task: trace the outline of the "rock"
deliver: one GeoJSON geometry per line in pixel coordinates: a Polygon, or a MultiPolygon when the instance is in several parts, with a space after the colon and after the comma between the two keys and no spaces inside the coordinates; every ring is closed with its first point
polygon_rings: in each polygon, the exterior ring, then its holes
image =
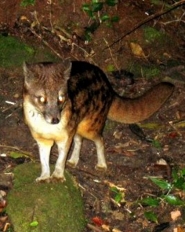
{"type": "Polygon", "coordinates": [[[74,180],[71,175],[67,172],[65,172],[66,182],[62,183],[36,183],[35,180],[40,172],[40,165],[38,164],[28,163],[17,166],[14,171],[15,176],[13,189],[9,192],[7,200],[8,204],[6,211],[8,214],[13,225],[15,232],[20,232],[24,231],[27,232],[31,231],[38,232],[54,232],[59,231],[64,232],[83,232],[85,225],[85,221],[83,209],[83,204],[80,192],[74,180]]]}

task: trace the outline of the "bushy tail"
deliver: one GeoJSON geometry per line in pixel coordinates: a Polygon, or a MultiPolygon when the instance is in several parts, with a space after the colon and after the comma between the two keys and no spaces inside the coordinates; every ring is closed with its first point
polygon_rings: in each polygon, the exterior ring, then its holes
{"type": "Polygon", "coordinates": [[[161,82],[148,91],[138,98],[132,99],[120,97],[116,94],[113,100],[113,101],[109,110],[108,117],[111,120],[123,123],[129,123],[129,124],[138,122],[144,120],[148,118],[160,108],[170,96],[173,92],[174,88],[174,85],[170,83],[165,82],[161,82]]]}

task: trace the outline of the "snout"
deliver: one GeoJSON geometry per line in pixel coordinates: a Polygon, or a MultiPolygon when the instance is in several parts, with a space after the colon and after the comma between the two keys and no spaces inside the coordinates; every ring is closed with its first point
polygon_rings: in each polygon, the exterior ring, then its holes
{"type": "Polygon", "coordinates": [[[59,123],[61,118],[60,113],[57,109],[57,111],[54,111],[50,110],[50,112],[45,112],[44,117],[47,123],[48,122],[50,124],[58,124],[59,123]]]}
{"type": "Polygon", "coordinates": [[[60,118],[52,118],[51,120],[51,124],[58,124],[60,120],[58,119],[60,118]]]}

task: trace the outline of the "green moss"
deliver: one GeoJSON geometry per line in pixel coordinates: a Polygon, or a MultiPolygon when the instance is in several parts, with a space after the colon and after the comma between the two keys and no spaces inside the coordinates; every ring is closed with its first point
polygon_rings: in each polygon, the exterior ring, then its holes
{"type": "Polygon", "coordinates": [[[159,77],[161,73],[161,70],[157,67],[154,65],[142,65],[134,63],[133,65],[133,62],[130,66],[129,72],[134,73],[135,77],[141,77],[141,76],[148,79],[152,78],[159,77]]]}
{"type": "Polygon", "coordinates": [[[109,64],[108,66],[107,64],[106,71],[111,73],[112,72],[116,70],[114,65],[113,64],[109,64]]]}
{"type": "Polygon", "coordinates": [[[65,173],[66,181],[65,183],[36,183],[35,178],[39,175],[40,171],[40,165],[38,164],[28,163],[30,164],[26,164],[20,165],[14,169],[15,179],[13,188],[8,195],[8,201],[7,212],[11,220],[14,227],[14,231],[17,232],[23,231],[26,232],[32,231],[37,232],[51,232],[62,231],[69,232],[73,231],[78,232],[82,232],[84,228],[85,222],[83,208],[83,204],[79,189],[77,187],[73,179],[68,172],[65,173]]]}
{"type": "Polygon", "coordinates": [[[37,0],[22,0],[20,5],[23,7],[26,7],[30,5],[35,5],[35,1],[37,0]]]}
{"type": "Polygon", "coordinates": [[[163,10],[168,9],[171,7],[169,4],[163,1],[159,0],[151,0],[151,4],[153,4],[157,6],[163,6],[163,10]]]}
{"type": "Polygon", "coordinates": [[[24,61],[32,62],[47,61],[55,61],[59,59],[51,53],[48,49],[39,47],[35,48],[25,43],[24,43],[16,38],[9,36],[5,37],[5,36],[0,35],[0,66],[3,67],[15,67],[20,66],[22,65],[24,61]]]}
{"type": "Polygon", "coordinates": [[[143,70],[144,76],[147,78],[152,78],[159,77],[159,76],[161,72],[158,68],[154,67],[144,67],[143,70]]]}
{"type": "Polygon", "coordinates": [[[23,61],[28,60],[32,57],[33,57],[34,53],[35,52],[33,48],[29,46],[10,36],[5,37],[0,35],[0,66],[7,67],[11,66],[22,65],[23,61]]]}
{"type": "Polygon", "coordinates": [[[158,41],[163,41],[165,37],[165,34],[152,27],[145,27],[144,30],[144,34],[145,40],[149,43],[151,43],[157,40],[158,41]]]}

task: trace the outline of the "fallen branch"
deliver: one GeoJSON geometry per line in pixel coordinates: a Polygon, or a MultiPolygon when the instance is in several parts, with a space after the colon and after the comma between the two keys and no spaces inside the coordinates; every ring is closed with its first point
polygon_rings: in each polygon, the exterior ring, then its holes
{"type": "Polygon", "coordinates": [[[24,156],[26,156],[30,158],[32,161],[33,159],[33,155],[30,153],[26,151],[22,150],[15,146],[1,145],[0,143],[0,147],[7,149],[15,150],[19,151],[19,152],[24,154],[24,156]]]}
{"type": "Polygon", "coordinates": [[[154,14],[153,14],[146,18],[142,21],[137,24],[130,30],[125,34],[123,35],[111,44],[105,48],[104,47],[103,51],[111,47],[115,44],[122,40],[124,38],[129,35],[136,30],[145,24],[152,20],[160,17],[181,6],[185,4],[185,0],[180,0],[182,1],[177,2],[173,4],[172,4],[170,8],[164,11],[160,11],[154,14]]]}

